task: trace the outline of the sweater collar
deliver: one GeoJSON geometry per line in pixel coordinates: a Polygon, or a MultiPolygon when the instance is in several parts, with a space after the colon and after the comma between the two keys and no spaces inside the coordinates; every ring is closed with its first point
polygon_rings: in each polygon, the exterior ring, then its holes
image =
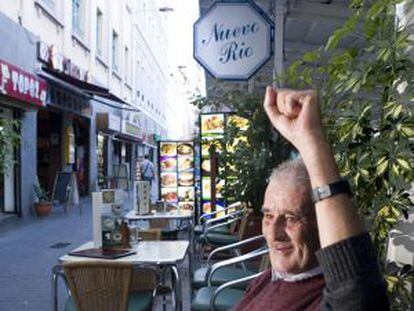
{"type": "Polygon", "coordinates": [[[298,274],[289,274],[282,272],[277,271],[273,269],[272,270],[272,279],[271,277],[272,282],[278,281],[281,280],[288,282],[293,282],[305,280],[318,275],[322,274],[322,270],[321,267],[317,267],[298,274]]]}

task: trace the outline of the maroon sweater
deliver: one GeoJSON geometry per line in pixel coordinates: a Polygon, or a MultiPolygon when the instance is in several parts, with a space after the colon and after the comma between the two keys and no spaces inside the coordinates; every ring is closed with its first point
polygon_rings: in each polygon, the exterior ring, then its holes
{"type": "Polygon", "coordinates": [[[320,305],[322,297],[322,292],[325,286],[323,275],[316,276],[302,281],[292,282],[288,282],[281,280],[271,282],[271,269],[267,270],[250,284],[242,300],[233,310],[238,311],[303,311],[320,310],[320,305]]]}

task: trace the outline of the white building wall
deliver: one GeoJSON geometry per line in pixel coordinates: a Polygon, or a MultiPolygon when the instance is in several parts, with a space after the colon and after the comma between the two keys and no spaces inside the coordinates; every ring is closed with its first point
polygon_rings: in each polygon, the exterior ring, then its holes
{"type": "Polygon", "coordinates": [[[143,130],[150,134],[154,133],[161,134],[166,138],[178,139],[188,126],[177,124],[178,116],[187,110],[182,107],[188,104],[179,75],[175,74],[177,64],[170,65],[171,57],[170,43],[166,32],[167,19],[166,14],[174,14],[174,12],[161,12],[158,6],[160,2],[149,0],[79,0],[81,5],[80,13],[81,19],[80,32],[72,27],[72,1],[64,0],[39,0],[7,1],[1,0],[0,5],[0,11],[38,36],[39,40],[56,47],[58,52],[70,59],[83,70],[90,71],[92,82],[107,88],[116,95],[142,110],[142,125],[149,127],[143,130]],[[112,34],[114,30],[118,35],[118,69],[113,68],[112,59],[112,34]],[[97,12],[98,8],[102,15],[102,46],[100,54],[97,49],[97,12]],[[126,54],[130,55],[126,61],[126,54]]]}

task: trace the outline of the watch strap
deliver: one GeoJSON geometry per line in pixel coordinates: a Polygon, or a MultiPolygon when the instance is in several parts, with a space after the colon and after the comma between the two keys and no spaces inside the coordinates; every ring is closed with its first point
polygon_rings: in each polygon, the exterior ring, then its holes
{"type": "Polygon", "coordinates": [[[339,180],[339,181],[318,187],[312,189],[312,199],[314,203],[316,203],[322,200],[335,195],[344,193],[347,194],[351,195],[351,191],[350,186],[347,180],[343,179],[339,180]]]}

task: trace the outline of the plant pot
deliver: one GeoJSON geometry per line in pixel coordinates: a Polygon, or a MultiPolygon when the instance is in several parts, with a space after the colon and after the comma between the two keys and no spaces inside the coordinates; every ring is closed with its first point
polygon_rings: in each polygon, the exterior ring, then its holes
{"type": "Polygon", "coordinates": [[[50,212],[52,208],[52,203],[50,202],[37,202],[39,203],[35,203],[34,206],[37,216],[47,216],[50,212]]]}

